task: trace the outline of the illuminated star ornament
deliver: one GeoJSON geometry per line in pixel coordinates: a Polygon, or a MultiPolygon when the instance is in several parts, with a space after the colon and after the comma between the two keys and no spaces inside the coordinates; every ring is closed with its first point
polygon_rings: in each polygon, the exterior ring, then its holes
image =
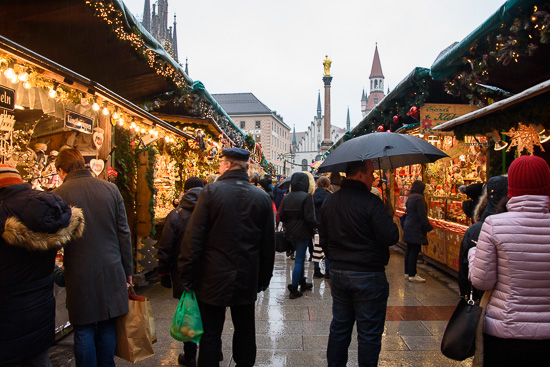
{"type": "Polygon", "coordinates": [[[515,128],[511,128],[509,132],[503,134],[508,136],[512,139],[510,145],[506,151],[508,152],[512,146],[516,146],[520,154],[525,148],[531,156],[534,154],[534,146],[537,145],[540,147],[543,152],[545,151],[541,144],[538,132],[530,125],[528,126],[524,125],[520,122],[517,131],[515,128]]]}

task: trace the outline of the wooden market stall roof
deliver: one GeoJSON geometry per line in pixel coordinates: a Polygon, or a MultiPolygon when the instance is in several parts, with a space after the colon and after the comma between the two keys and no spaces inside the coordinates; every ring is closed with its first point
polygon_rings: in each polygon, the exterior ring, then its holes
{"type": "Polygon", "coordinates": [[[0,35],[0,50],[44,70],[44,76],[70,86],[70,87],[92,95],[97,95],[113,103],[130,111],[139,117],[149,122],[175,134],[187,138],[194,139],[194,137],[176,128],[148,112],[103,86],[36,53],[0,35]]]}
{"type": "Polygon", "coordinates": [[[506,99],[494,103],[490,105],[459,117],[437,126],[432,129],[436,131],[450,131],[463,124],[481,120],[495,114],[502,114],[500,118],[504,120],[508,117],[503,113],[512,108],[521,107],[521,103],[525,102],[534,98],[550,92],[550,80],[545,80],[547,81],[538,84],[520,93],[506,99]]]}
{"type": "Polygon", "coordinates": [[[430,71],[432,78],[439,80],[449,80],[454,78],[463,71],[470,73],[476,72],[479,86],[479,76],[484,77],[483,84],[514,94],[520,93],[530,87],[550,79],[550,70],[548,61],[550,57],[550,48],[543,36],[535,36],[529,33],[533,28],[544,32],[545,26],[540,26],[537,22],[547,22],[543,19],[549,10],[548,2],[536,0],[508,0],[490,17],[467,36],[434,62],[430,71]],[[493,61],[494,55],[501,55],[497,58],[493,61]]]}
{"type": "MultiPolygon", "coordinates": [[[[18,0],[0,8],[0,34],[22,46],[37,53],[54,62],[89,78],[96,83],[106,87],[116,94],[137,104],[153,106],[158,102],[176,99],[185,93],[197,94],[207,102],[216,115],[214,119],[228,138],[235,142],[243,143],[245,135],[209,94],[200,82],[192,80],[172,57],[136,19],[121,0],[18,0]]],[[[197,117],[200,112],[192,111],[180,103],[178,114],[197,117]]]]}

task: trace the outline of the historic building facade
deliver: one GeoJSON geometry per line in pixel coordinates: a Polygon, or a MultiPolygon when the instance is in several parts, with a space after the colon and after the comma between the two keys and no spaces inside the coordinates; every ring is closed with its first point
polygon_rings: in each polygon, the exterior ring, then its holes
{"type": "MultiPolygon", "coordinates": [[[[320,93],[319,91],[317,107],[317,112],[306,131],[297,133],[293,130],[290,159],[291,173],[302,171],[311,171],[310,165],[321,158],[323,153],[321,149],[321,145],[324,139],[324,117],[322,113],[320,93]]],[[[331,124],[330,131],[330,141],[336,142],[345,134],[346,130],[331,124]]],[[[349,110],[348,112],[346,126],[349,128],[350,123],[349,118],[349,110]]]]}
{"type": "Polygon", "coordinates": [[[361,100],[361,106],[362,116],[364,117],[385,97],[384,90],[384,77],[381,66],[378,50],[376,44],[375,51],[371,71],[371,73],[369,77],[370,85],[369,87],[370,93],[365,93],[364,88],[361,100]]]}
{"type": "Polygon", "coordinates": [[[176,24],[176,14],[174,14],[173,26],[168,26],[168,0],[157,0],[156,4],[153,4],[152,8],[149,0],[145,0],[144,5],[144,10],[142,22],[141,22],[144,27],[168,52],[177,62],[179,62],[178,57],[176,24]]]}
{"type": "Polygon", "coordinates": [[[277,175],[287,175],[291,172],[289,165],[284,163],[290,151],[290,128],[283,120],[283,118],[264,104],[253,93],[233,93],[231,94],[212,94],[212,96],[220,105],[245,134],[251,135],[257,143],[261,145],[264,155],[269,163],[272,163],[275,167],[277,175]]]}

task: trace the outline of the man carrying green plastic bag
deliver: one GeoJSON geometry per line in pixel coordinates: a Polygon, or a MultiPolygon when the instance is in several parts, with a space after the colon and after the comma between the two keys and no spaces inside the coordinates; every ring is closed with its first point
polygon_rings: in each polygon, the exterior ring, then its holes
{"type": "Polygon", "coordinates": [[[194,292],[192,291],[188,292],[184,291],[174,315],[170,330],[170,335],[178,341],[187,342],[199,343],[200,340],[203,333],[203,328],[199,309],[194,292]]]}
{"type": "Polygon", "coordinates": [[[178,265],[184,285],[195,292],[200,310],[204,332],[201,338],[198,359],[198,365],[202,367],[219,367],[218,356],[227,308],[229,306],[234,330],[232,348],[232,354],[236,367],[250,367],[254,365],[256,356],[255,325],[255,304],[257,293],[266,290],[272,277],[275,253],[274,248],[274,216],[271,199],[265,191],[251,184],[247,173],[248,169],[250,152],[240,148],[229,148],[222,151],[219,163],[219,171],[221,175],[216,182],[208,184],[201,193],[186,230],[178,259],[178,265]]]}

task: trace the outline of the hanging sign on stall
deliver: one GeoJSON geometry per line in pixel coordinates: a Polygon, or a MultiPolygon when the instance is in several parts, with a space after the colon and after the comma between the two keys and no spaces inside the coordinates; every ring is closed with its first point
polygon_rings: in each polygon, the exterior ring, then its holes
{"type": "Polygon", "coordinates": [[[69,110],[65,110],[65,127],[74,130],[89,134],[92,134],[93,119],[89,117],[85,116],[69,110]]]}
{"type": "Polygon", "coordinates": [[[0,86],[0,108],[5,109],[10,111],[14,111],[15,107],[15,90],[13,89],[2,86],[0,86]]]}
{"type": "Polygon", "coordinates": [[[441,124],[457,118],[478,109],[478,107],[465,104],[439,104],[425,103],[420,109],[420,134],[429,135],[444,135],[449,133],[447,132],[433,131],[433,128],[441,124]]]}

